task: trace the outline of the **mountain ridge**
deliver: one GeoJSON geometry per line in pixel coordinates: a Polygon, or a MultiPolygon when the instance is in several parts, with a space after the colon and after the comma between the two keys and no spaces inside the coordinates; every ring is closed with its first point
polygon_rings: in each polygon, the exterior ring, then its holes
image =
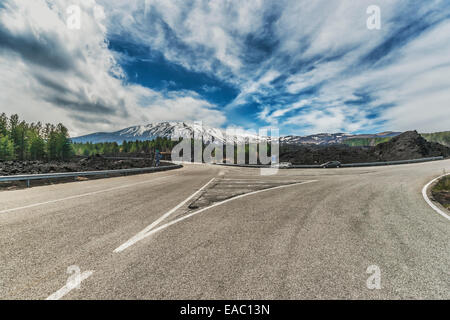
{"type": "MultiPolygon", "coordinates": [[[[99,132],[72,138],[73,143],[87,143],[116,142],[120,144],[124,141],[134,141],[138,140],[142,141],[149,140],[153,140],[157,138],[168,138],[191,137],[195,134],[197,136],[203,136],[204,143],[226,143],[232,141],[225,136],[225,130],[189,122],[159,122],[152,124],[133,126],[114,132],[99,132]]],[[[366,138],[395,137],[402,132],[396,132],[388,131],[374,134],[362,134],[334,133],[321,133],[313,135],[303,136],[289,135],[280,137],[280,143],[287,144],[311,144],[320,145],[339,144],[349,139],[366,138]]],[[[254,142],[258,140],[258,136],[250,134],[238,133],[233,140],[234,143],[243,143],[249,141],[254,142]]]]}
{"type": "MultiPolygon", "coordinates": [[[[194,136],[198,137],[202,136],[205,143],[219,142],[220,143],[226,143],[227,141],[224,130],[204,125],[188,122],[160,122],[146,125],[141,125],[129,127],[115,132],[100,132],[73,138],[72,141],[76,143],[85,142],[97,143],[104,142],[114,142],[121,143],[124,141],[134,141],[138,140],[142,141],[149,140],[153,140],[159,137],[162,138],[188,138],[194,136]]],[[[248,135],[238,134],[234,137],[233,141],[237,143],[242,143],[249,139],[254,142],[259,138],[255,135],[248,135]]]]}

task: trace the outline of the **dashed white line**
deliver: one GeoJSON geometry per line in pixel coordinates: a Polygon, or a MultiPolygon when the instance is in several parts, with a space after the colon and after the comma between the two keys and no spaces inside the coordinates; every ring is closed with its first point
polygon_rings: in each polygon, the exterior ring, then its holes
{"type": "Polygon", "coordinates": [[[440,179],[445,176],[450,175],[450,172],[449,174],[445,174],[440,176],[436,178],[431,181],[426,185],[424,187],[422,190],[422,194],[425,200],[435,211],[448,220],[450,220],[450,216],[445,213],[436,206],[429,198],[427,194],[427,191],[430,185],[431,185],[436,181],[440,179]]]}
{"type": "MultiPolygon", "coordinates": [[[[138,242],[166,228],[196,215],[210,209],[238,199],[264,192],[279,189],[301,185],[310,183],[317,182],[317,180],[311,180],[293,184],[285,185],[256,191],[238,196],[216,203],[210,206],[194,212],[172,221],[154,229],[148,227],[142,231],[134,237],[113,251],[117,253],[124,250],[138,242]]],[[[154,223],[151,225],[155,225],[154,223]]]]}
{"type": "Polygon", "coordinates": [[[111,188],[92,192],[88,193],[81,194],[53,200],[37,203],[25,206],[2,210],[1,209],[0,214],[3,214],[21,210],[35,207],[59,202],[84,197],[90,196],[98,194],[122,189],[127,188],[138,185],[150,183],[159,180],[166,178],[177,176],[177,175],[172,175],[168,176],[160,177],[153,179],[135,183],[111,188]]]}
{"type": "MultiPolygon", "coordinates": [[[[48,300],[58,300],[60,299],[76,288],[77,288],[77,286],[66,284],[66,285],[45,299],[48,300]]],[[[83,281],[90,277],[93,273],[93,271],[85,271],[87,272],[83,272],[80,276],[78,286],[83,281]]]]}

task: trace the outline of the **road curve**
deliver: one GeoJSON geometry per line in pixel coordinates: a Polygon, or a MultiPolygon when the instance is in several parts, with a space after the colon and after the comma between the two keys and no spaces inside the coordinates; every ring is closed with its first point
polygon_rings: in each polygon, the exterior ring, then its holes
{"type": "Polygon", "coordinates": [[[64,299],[398,299],[450,299],[450,223],[428,206],[420,193],[424,185],[450,168],[450,160],[436,162],[372,168],[280,170],[276,176],[261,176],[258,169],[189,165],[174,171],[38,187],[27,190],[0,192],[0,299],[45,299],[52,295],[64,299]],[[160,222],[169,226],[140,240],[121,252],[113,252],[166,213],[170,212],[214,177],[213,183],[160,222]],[[369,289],[366,283],[371,274],[366,273],[368,267],[374,265],[380,269],[381,289],[369,289]],[[84,276],[79,288],[67,287],[68,269],[78,266],[84,276]]]}

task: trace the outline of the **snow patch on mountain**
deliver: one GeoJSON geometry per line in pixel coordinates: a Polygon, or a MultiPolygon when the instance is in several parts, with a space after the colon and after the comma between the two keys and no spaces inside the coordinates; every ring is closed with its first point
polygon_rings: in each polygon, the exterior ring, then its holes
{"type": "MultiPolygon", "coordinates": [[[[84,143],[89,142],[93,143],[108,142],[116,142],[120,144],[124,141],[134,141],[138,140],[142,141],[149,140],[153,140],[159,137],[171,139],[188,138],[198,138],[202,137],[205,144],[214,143],[222,144],[231,143],[241,144],[245,142],[250,142],[255,143],[259,141],[270,141],[270,137],[263,137],[240,130],[236,130],[232,136],[227,136],[226,130],[215,128],[197,123],[183,122],[162,122],[145,125],[135,126],[111,133],[101,132],[74,138],[71,140],[76,143],[84,143]]],[[[285,144],[309,144],[320,145],[339,144],[348,139],[358,138],[392,137],[401,133],[396,132],[382,132],[384,133],[372,134],[355,135],[344,133],[323,133],[307,136],[296,136],[292,135],[280,137],[280,143],[285,144]]]]}
{"type": "Polygon", "coordinates": [[[74,143],[84,143],[89,142],[93,143],[108,142],[113,142],[122,143],[125,139],[126,141],[147,140],[153,140],[159,137],[171,139],[188,138],[203,138],[204,143],[221,143],[219,144],[232,143],[257,142],[259,136],[252,134],[248,134],[237,131],[231,136],[227,136],[226,131],[224,130],[196,123],[182,122],[162,122],[158,123],[130,127],[119,131],[109,133],[101,132],[79,137],[71,138],[74,143]]]}

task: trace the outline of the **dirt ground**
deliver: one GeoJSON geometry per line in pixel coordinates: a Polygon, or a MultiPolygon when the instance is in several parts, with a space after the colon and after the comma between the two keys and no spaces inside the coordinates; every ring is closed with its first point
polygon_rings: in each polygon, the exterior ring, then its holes
{"type": "Polygon", "coordinates": [[[450,211],[450,176],[445,176],[447,177],[442,178],[437,184],[433,186],[432,191],[432,195],[434,199],[440,203],[446,208],[450,211]]]}

